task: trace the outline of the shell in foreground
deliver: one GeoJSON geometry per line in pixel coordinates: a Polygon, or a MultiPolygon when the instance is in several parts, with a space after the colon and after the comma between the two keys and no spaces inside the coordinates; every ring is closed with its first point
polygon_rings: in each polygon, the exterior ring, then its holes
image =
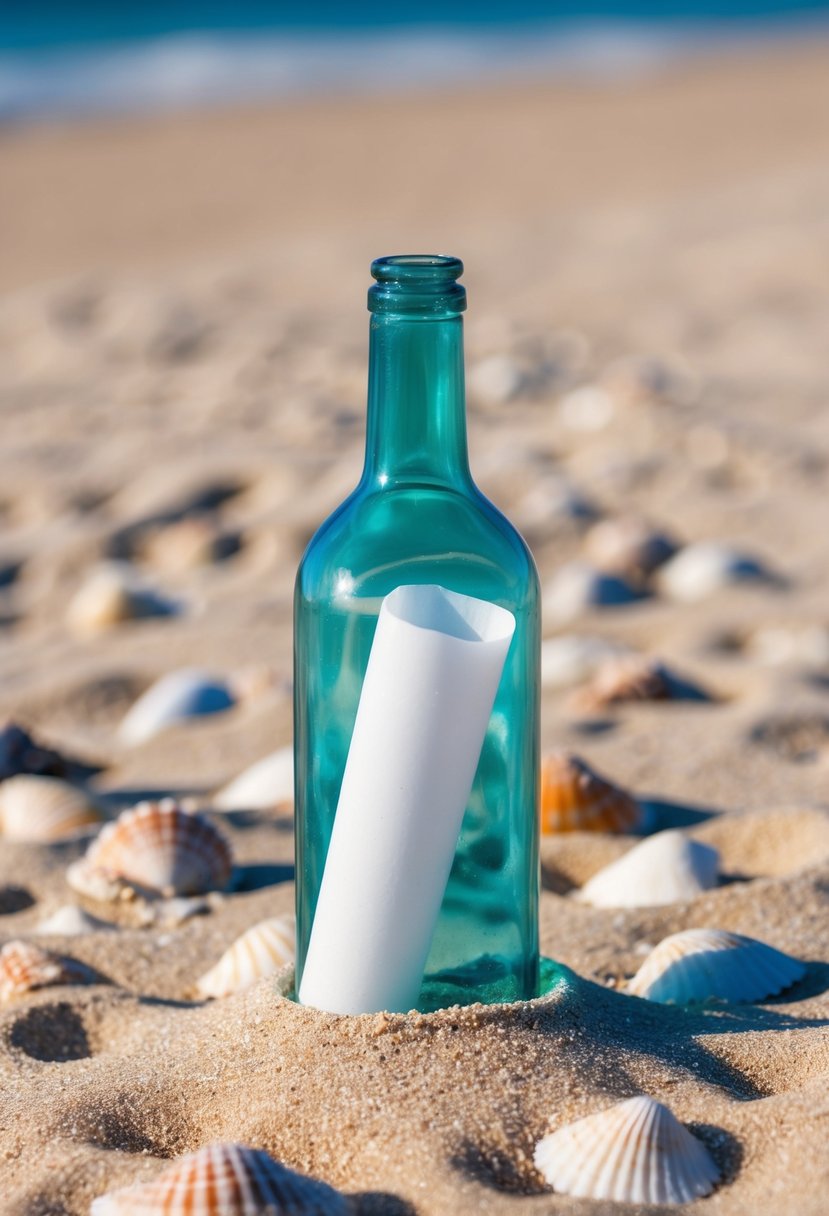
{"type": "Polygon", "coordinates": [[[197,992],[204,997],[223,997],[248,987],[264,977],[274,974],[284,966],[294,961],[296,949],[295,941],[296,935],[294,918],[286,916],[264,920],[246,931],[224,953],[214,967],[199,979],[196,986],[197,992]]]}
{"type": "Polygon", "coordinates": [[[286,746],[259,760],[222,788],[213,799],[213,806],[222,810],[263,810],[294,801],[293,747],[286,746]]]}
{"type": "Polygon", "coordinates": [[[638,803],[623,790],[602,778],[582,760],[571,753],[551,752],[544,756],[541,767],[541,832],[556,833],[575,831],[590,831],[625,832],[634,831],[642,825],[643,817],[638,803]]]}
{"type": "Polygon", "coordinates": [[[627,987],[627,992],[658,1003],[684,1005],[703,1002],[713,998],[730,1002],[752,1002],[777,994],[804,977],[806,969],[801,962],[758,940],[722,930],[702,928],[684,931],[667,937],[653,949],[627,987]]]}
{"type": "Polygon", "coordinates": [[[158,802],[143,802],[121,814],[115,822],[106,826],[91,844],[85,856],[69,868],[66,878],[73,889],[94,899],[109,900],[119,898],[126,887],[151,896],[197,895],[212,890],[221,890],[228,884],[232,870],[232,855],[229,843],[205,816],[195,813],[186,813],[172,798],[158,802]]]}
{"type": "Polygon", "coordinates": [[[0,783],[0,826],[4,838],[21,841],[51,841],[61,839],[101,822],[103,816],[87,795],[80,790],[57,778],[44,776],[18,775],[0,783]]]}
{"type": "Polygon", "coordinates": [[[276,1162],[265,1152],[230,1143],[215,1143],[177,1160],[154,1181],[120,1189],[95,1199],[91,1205],[90,1216],[207,1216],[347,1216],[351,1206],[346,1198],[325,1183],[299,1174],[276,1162]]]}
{"type": "Polygon", "coordinates": [[[534,1159],[537,1168],[554,1190],[571,1196],[638,1204],[682,1204],[711,1193],[720,1178],[720,1172],[705,1146],[682,1125],[667,1107],[647,1096],[637,1096],[570,1124],[543,1138],[536,1147],[534,1159]]]}
{"type": "Polygon", "coordinates": [[[14,940],[6,944],[0,951],[0,1003],[13,1000],[39,988],[56,985],[91,982],[93,975],[91,971],[78,961],[64,957],[22,940],[14,940]]]}
{"type": "Polygon", "coordinates": [[[133,746],[143,743],[171,725],[190,719],[228,710],[234,706],[236,698],[226,681],[195,669],[183,669],[166,674],[155,683],[133,704],[118,728],[119,739],[125,744],[133,746]]]}
{"type": "Polygon", "coordinates": [[[671,830],[657,833],[634,846],[629,852],[596,873],[579,892],[580,899],[597,907],[638,907],[663,905],[693,899],[702,892],[717,885],[720,854],[712,847],[688,838],[680,831],[671,830]]]}

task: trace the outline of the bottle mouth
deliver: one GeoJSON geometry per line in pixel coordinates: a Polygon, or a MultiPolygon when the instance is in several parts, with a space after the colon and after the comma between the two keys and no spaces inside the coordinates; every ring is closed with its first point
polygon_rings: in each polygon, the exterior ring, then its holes
{"type": "Polygon", "coordinates": [[[458,314],[466,309],[466,290],[457,280],[463,272],[463,263],[459,258],[447,255],[411,254],[381,257],[372,262],[371,272],[376,281],[368,292],[368,307],[371,312],[417,316],[427,319],[439,319],[458,314]]]}

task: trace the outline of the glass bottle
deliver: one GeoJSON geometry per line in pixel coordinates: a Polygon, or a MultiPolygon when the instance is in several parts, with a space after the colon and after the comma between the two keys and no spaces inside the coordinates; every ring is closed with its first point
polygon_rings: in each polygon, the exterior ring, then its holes
{"type": "Polygon", "coordinates": [[[538,990],[538,749],[539,589],[533,558],[518,532],[475,486],[469,470],[466,439],[462,313],[467,304],[460,259],[442,256],[399,256],[376,259],[367,303],[371,313],[366,456],[360,484],[315,533],[302,559],[296,579],[294,629],[294,687],[297,932],[297,984],[301,976],[364,674],[382,599],[399,584],[430,583],[499,604],[514,613],[516,625],[467,808],[418,1003],[423,1011],[455,1003],[496,1002],[530,998],[538,990]]]}

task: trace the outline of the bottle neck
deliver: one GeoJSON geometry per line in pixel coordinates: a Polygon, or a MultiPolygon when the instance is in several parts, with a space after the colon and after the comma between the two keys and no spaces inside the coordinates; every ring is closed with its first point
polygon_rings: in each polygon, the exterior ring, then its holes
{"type": "Polygon", "coordinates": [[[470,483],[466,436],[462,317],[458,315],[431,319],[374,312],[371,319],[369,358],[368,404],[366,455],[363,482],[379,487],[418,483],[466,486],[470,483]]]}

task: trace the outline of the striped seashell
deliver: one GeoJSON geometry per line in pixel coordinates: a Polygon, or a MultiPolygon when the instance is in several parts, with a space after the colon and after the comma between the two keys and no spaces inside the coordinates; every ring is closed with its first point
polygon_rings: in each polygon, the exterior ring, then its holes
{"type": "Polygon", "coordinates": [[[628,832],[637,830],[643,823],[643,815],[638,803],[626,792],[602,778],[577,756],[563,752],[550,752],[543,758],[541,768],[541,831],[545,833],[558,833],[576,831],[628,832]]]}
{"type": "Polygon", "coordinates": [[[803,978],[807,970],[800,961],[760,941],[724,930],[701,928],[676,933],[664,939],[653,949],[627,987],[628,993],[662,1004],[688,1005],[714,999],[735,1003],[757,1001],[776,994],[803,978]]]}
{"type": "Polygon", "coordinates": [[[577,693],[573,700],[574,708],[588,713],[601,712],[620,704],[653,701],[686,700],[710,700],[709,695],[702,689],[686,679],[679,677],[657,660],[636,656],[626,656],[609,660],[598,668],[591,682],[577,693]]]}
{"type": "Polygon", "coordinates": [[[84,792],[57,778],[43,776],[19,775],[0,783],[0,826],[4,838],[21,841],[52,841],[65,838],[101,822],[103,815],[84,792]]]}
{"type": "Polygon", "coordinates": [[[267,919],[250,928],[227,949],[215,966],[199,979],[195,989],[204,998],[226,996],[250,986],[261,978],[274,974],[295,959],[296,935],[294,917],[267,919]]]}
{"type": "Polygon", "coordinates": [[[263,1151],[231,1143],[215,1143],[179,1159],[153,1181],[116,1190],[94,1200],[90,1209],[90,1216],[273,1216],[347,1216],[352,1207],[346,1197],[324,1183],[297,1173],[275,1161],[263,1151]]]}
{"type": "Polygon", "coordinates": [[[252,765],[220,790],[213,799],[214,807],[221,810],[262,810],[280,805],[293,803],[294,789],[293,750],[290,745],[274,752],[252,765]]]}
{"type": "Polygon", "coordinates": [[[554,1190],[570,1196],[636,1204],[680,1204],[710,1194],[720,1179],[720,1171],[705,1146],[681,1124],[667,1107],[647,1096],[637,1096],[565,1126],[542,1139],[535,1148],[535,1166],[554,1190]]]}
{"type": "Polygon", "coordinates": [[[32,990],[55,985],[90,982],[94,977],[92,971],[76,960],[64,957],[22,940],[14,940],[6,944],[0,951],[0,1001],[5,1002],[25,995],[32,990]]]}
{"type": "Polygon", "coordinates": [[[232,708],[236,702],[236,697],[226,681],[195,669],[182,669],[167,674],[154,683],[134,704],[125,716],[117,731],[121,741],[130,746],[141,744],[168,727],[192,718],[205,716],[232,708]]]}
{"type": "Polygon", "coordinates": [[[690,900],[718,883],[719,855],[716,849],[686,837],[676,829],[657,833],[635,845],[630,851],[593,875],[580,891],[578,898],[597,907],[633,907],[656,906],[690,900]]]}
{"type": "Polygon", "coordinates": [[[119,898],[126,887],[148,896],[196,895],[211,890],[221,890],[229,883],[232,869],[232,854],[228,842],[206,817],[197,813],[187,814],[172,798],[158,802],[143,802],[121,814],[115,822],[106,826],[92,843],[82,859],[69,868],[66,878],[73,889],[92,898],[107,900],[119,898]]]}

